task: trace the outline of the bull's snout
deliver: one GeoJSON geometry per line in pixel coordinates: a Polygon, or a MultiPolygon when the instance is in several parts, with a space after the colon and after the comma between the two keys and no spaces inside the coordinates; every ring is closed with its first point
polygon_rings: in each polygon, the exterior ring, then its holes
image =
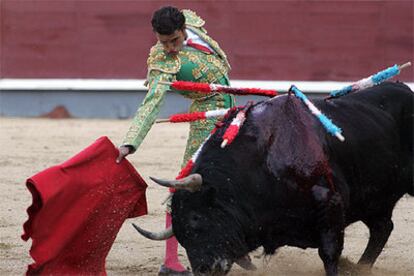
{"type": "Polygon", "coordinates": [[[223,275],[227,274],[230,270],[232,265],[232,263],[225,259],[220,259],[222,260],[216,260],[212,265],[202,264],[200,265],[194,269],[194,275],[204,276],[205,275],[216,276],[223,275]]]}

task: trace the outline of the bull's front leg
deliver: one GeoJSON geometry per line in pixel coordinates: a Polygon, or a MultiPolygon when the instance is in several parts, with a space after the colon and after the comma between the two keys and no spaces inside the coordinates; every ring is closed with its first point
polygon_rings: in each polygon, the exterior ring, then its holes
{"type": "Polygon", "coordinates": [[[317,222],[320,235],[320,239],[318,253],[323,262],[326,273],[329,276],[338,274],[338,262],[343,248],[344,236],[344,221],[343,204],[342,199],[339,193],[333,193],[327,188],[321,186],[315,185],[312,189],[313,196],[317,205],[318,215],[318,220],[317,222]]]}

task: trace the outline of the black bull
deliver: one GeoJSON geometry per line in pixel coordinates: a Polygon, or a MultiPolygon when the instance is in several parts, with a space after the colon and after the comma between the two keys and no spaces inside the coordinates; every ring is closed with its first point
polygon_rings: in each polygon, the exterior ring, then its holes
{"type": "Polygon", "coordinates": [[[368,244],[358,263],[372,265],[380,254],[393,228],[392,211],[397,201],[406,193],[414,195],[413,172],[413,92],[402,83],[385,83],[378,86],[332,100],[314,100],[315,105],[344,131],[345,142],[341,142],[327,133],[316,119],[294,95],[280,96],[254,105],[248,112],[244,126],[232,144],[224,148],[220,148],[224,131],[234,115],[227,119],[224,124],[206,143],[191,173],[202,175],[202,184],[199,190],[191,192],[184,190],[177,191],[172,198],[172,213],[174,234],[186,251],[193,270],[197,274],[211,273],[216,274],[227,273],[234,262],[260,246],[264,248],[265,254],[273,254],[277,248],[286,245],[304,248],[317,248],[328,276],[337,274],[338,260],[343,249],[344,227],[360,220],[369,228],[370,235],[368,244]]]}

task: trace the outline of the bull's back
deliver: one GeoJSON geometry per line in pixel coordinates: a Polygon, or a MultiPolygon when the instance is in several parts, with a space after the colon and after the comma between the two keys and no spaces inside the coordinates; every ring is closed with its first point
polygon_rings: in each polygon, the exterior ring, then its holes
{"type": "Polygon", "coordinates": [[[341,128],[345,137],[345,142],[340,142],[333,139],[328,139],[326,147],[333,165],[338,167],[346,186],[344,190],[349,191],[349,203],[356,213],[366,210],[378,211],[379,202],[384,205],[389,204],[392,208],[396,202],[405,192],[414,195],[413,178],[413,108],[414,94],[408,87],[401,83],[384,83],[384,84],[336,99],[328,101],[316,101],[319,108],[341,128]]]}

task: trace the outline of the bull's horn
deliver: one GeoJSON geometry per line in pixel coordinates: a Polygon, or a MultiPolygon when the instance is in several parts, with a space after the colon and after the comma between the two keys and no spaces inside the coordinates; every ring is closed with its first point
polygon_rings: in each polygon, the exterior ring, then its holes
{"type": "Polygon", "coordinates": [[[147,238],[153,240],[165,240],[170,238],[174,235],[172,227],[170,227],[158,233],[155,233],[147,231],[143,229],[136,225],[137,224],[132,223],[133,227],[142,235],[147,238]]]}
{"type": "Polygon", "coordinates": [[[153,180],[153,181],[160,185],[165,187],[169,187],[177,189],[186,190],[193,192],[200,190],[202,183],[202,177],[201,175],[196,173],[197,174],[192,174],[184,178],[176,180],[163,180],[152,177],[149,178],[153,180]]]}

